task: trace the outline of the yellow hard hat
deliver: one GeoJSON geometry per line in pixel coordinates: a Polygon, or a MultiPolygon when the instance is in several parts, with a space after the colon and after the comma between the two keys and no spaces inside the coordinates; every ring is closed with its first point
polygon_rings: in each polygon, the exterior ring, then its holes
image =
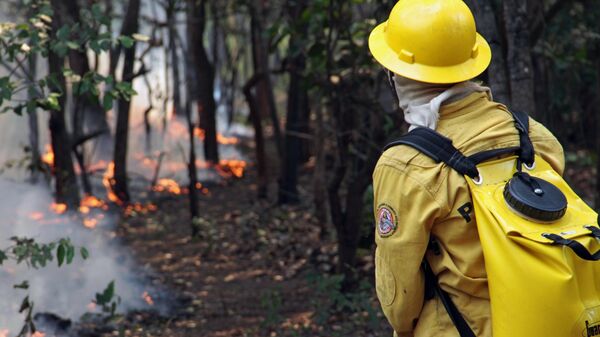
{"type": "Polygon", "coordinates": [[[371,33],[369,39],[369,47],[376,60],[386,68],[401,76],[426,83],[456,83],[471,79],[482,73],[488,66],[491,60],[491,51],[489,45],[481,35],[477,33],[473,15],[467,5],[461,0],[400,0],[393,8],[387,21],[377,26],[371,33]]]}

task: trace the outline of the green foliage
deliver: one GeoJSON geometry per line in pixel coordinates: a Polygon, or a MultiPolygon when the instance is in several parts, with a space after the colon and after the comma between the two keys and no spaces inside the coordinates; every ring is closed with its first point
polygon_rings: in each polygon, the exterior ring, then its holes
{"type": "Polygon", "coordinates": [[[269,327],[275,326],[280,323],[284,319],[281,313],[281,309],[283,305],[283,302],[280,289],[272,289],[274,290],[269,290],[262,294],[260,301],[260,305],[262,309],[266,311],[265,318],[261,324],[264,328],[269,327]]]}
{"type": "Polygon", "coordinates": [[[116,317],[116,312],[117,308],[121,301],[121,299],[115,292],[115,282],[111,281],[104,290],[104,291],[100,293],[96,293],[94,302],[102,308],[102,312],[108,315],[107,319],[111,319],[116,317]]]}
{"type": "Polygon", "coordinates": [[[105,15],[101,5],[96,3],[89,9],[83,9],[80,14],[82,19],[76,23],[62,26],[52,35],[51,31],[54,14],[48,0],[24,0],[23,5],[27,4],[31,10],[27,14],[26,23],[0,23],[0,63],[9,69],[11,75],[0,78],[0,112],[12,111],[20,115],[24,110],[31,112],[38,108],[51,111],[61,110],[59,98],[64,95],[65,91],[58,76],[62,75],[73,87],[74,97],[87,96],[99,100],[101,95],[99,88],[103,86],[106,90],[103,95],[103,107],[107,110],[112,109],[112,100],[120,98],[128,100],[136,93],[132,88],[130,83],[117,83],[112,76],[103,76],[92,70],[84,74],[76,74],[69,68],[63,69],[62,74],[50,74],[39,80],[34,79],[26,64],[31,57],[47,58],[51,51],[62,58],[72,51],[86,53],[91,50],[96,54],[107,52],[119,44],[125,48],[131,48],[135,42],[134,37],[121,36],[115,39],[110,30],[111,19],[105,15]],[[28,100],[14,100],[15,94],[26,90],[32,98],[28,100]]]}
{"type": "MultiPolygon", "coordinates": [[[[75,248],[68,238],[64,238],[50,243],[38,243],[34,239],[23,237],[11,237],[12,245],[4,249],[0,250],[0,266],[10,260],[14,261],[19,264],[24,263],[35,269],[46,266],[56,256],[59,267],[65,264],[71,264],[75,256],[75,248]]],[[[28,336],[36,331],[36,327],[33,320],[34,303],[27,295],[23,300],[19,309],[19,313],[25,313],[24,324],[17,337],[23,337],[28,336]]],[[[14,289],[29,290],[29,282],[26,280],[18,284],[13,285],[14,289]]],[[[81,257],[85,260],[90,255],[85,247],[80,247],[81,257]]]]}

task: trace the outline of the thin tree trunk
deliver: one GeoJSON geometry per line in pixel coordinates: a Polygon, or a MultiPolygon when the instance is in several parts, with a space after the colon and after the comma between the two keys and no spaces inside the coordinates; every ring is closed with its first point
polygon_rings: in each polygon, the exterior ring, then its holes
{"type": "MultiPolygon", "coordinates": [[[[130,198],[128,190],[127,161],[128,139],[130,109],[131,105],[129,100],[118,99],[118,112],[115,137],[114,162],[114,180],[113,191],[122,202],[129,202],[130,198]]],[[[140,9],[140,0],[130,0],[122,27],[121,34],[126,36],[130,36],[139,31],[139,23],[138,21],[140,9]]],[[[136,42],[132,47],[124,50],[124,58],[122,74],[122,81],[131,83],[133,79],[133,75],[136,49],[136,42]]]]}
{"type": "Polygon", "coordinates": [[[187,26],[188,30],[189,52],[192,58],[196,74],[196,87],[197,91],[196,95],[199,118],[199,126],[205,131],[204,144],[204,155],[206,160],[213,163],[219,163],[219,154],[217,138],[216,104],[214,97],[215,68],[208,58],[203,39],[206,21],[206,5],[204,0],[200,1],[196,0],[187,0],[188,10],[188,22],[187,26]]]}
{"type": "Polygon", "coordinates": [[[517,110],[525,111],[532,116],[536,116],[534,89],[534,72],[531,55],[529,24],[527,8],[527,1],[511,0],[504,0],[504,16],[506,28],[507,42],[508,52],[507,56],[511,93],[511,108],[517,110]]]}
{"type": "MultiPolygon", "coordinates": [[[[63,74],[64,58],[49,50],[48,60],[49,64],[49,72],[55,75],[57,87],[54,83],[49,83],[51,92],[61,94],[58,100],[60,105],[59,109],[50,111],[49,127],[52,147],[54,154],[54,170],[56,194],[55,197],[57,203],[65,203],[69,209],[76,209],[79,205],[79,190],[71,156],[71,140],[68,132],[65,118],[66,104],[66,82],[63,74]]],[[[51,4],[55,14],[52,24],[53,36],[63,24],[64,13],[61,9],[61,0],[52,0],[51,4]]]]}
{"type": "Polygon", "coordinates": [[[492,0],[472,0],[477,20],[477,26],[479,31],[489,43],[492,51],[492,61],[487,71],[489,80],[489,85],[492,90],[495,101],[505,104],[510,104],[510,95],[505,56],[506,55],[503,43],[503,38],[501,34],[501,30],[498,29],[499,25],[497,21],[492,0]]]}
{"type": "Polygon", "coordinates": [[[189,51],[190,45],[185,51],[181,40],[182,47],[181,47],[184,57],[184,70],[186,81],[186,92],[185,115],[188,128],[189,142],[189,162],[187,163],[189,183],[188,187],[189,191],[189,197],[191,220],[192,237],[196,237],[200,235],[200,229],[196,224],[196,220],[200,215],[198,204],[198,180],[197,176],[195,138],[194,133],[195,126],[192,117],[192,110],[193,94],[196,89],[196,82],[195,77],[196,73],[192,70],[194,67],[189,51]]]}
{"type": "Polygon", "coordinates": [[[243,92],[249,107],[250,117],[254,130],[254,134],[256,157],[258,176],[258,198],[267,198],[267,170],[265,149],[264,140],[264,135],[261,118],[259,113],[257,101],[255,97],[252,93],[252,88],[257,85],[261,78],[265,74],[256,74],[243,86],[243,92]]]}
{"type": "MultiPolygon", "coordinates": [[[[296,52],[302,50],[304,38],[306,33],[306,28],[296,25],[296,29],[291,32],[290,39],[290,43],[288,59],[288,64],[290,79],[288,90],[287,113],[285,128],[286,128],[284,146],[284,156],[282,162],[282,168],[279,183],[279,204],[294,203],[299,201],[297,186],[298,176],[298,167],[303,158],[307,155],[303,153],[306,142],[305,137],[300,137],[300,134],[307,133],[308,99],[308,95],[304,78],[302,75],[305,69],[306,61],[304,54],[296,52]]],[[[290,3],[287,8],[289,19],[292,24],[298,21],[306,6],[294,3],[290,3]]]]}
{"type": "Polygon", "coordinates": [[[327,172],[325,151],[325,137],[323,125],[324,121],[323,116],[323,108],[319,106],[315,108],[316,119],[315,124],[315,136],[314,143],[318,144],[315,148],[315,167],[313,177],[314,200],[315,214],[320,226],[320,238],[323,239],[328,236],[328,213],[327,190],[326,186],[327,178],[327,172]]]}
{"type": "Polygon", "coordinates": [[[180,78],[179,59],[176,42],[177,35],[176,24],[176,0],[169,0],[166,11],[167,15],[167,23],[169,34],[168,33],[169,43],[169,48],[171,55],[171,65],[173,76],[173,100],[174,114],[179,116],[184,115],[187,113],[183,111],[181,100],[181,95],[179,90],[181,86],[180,78]]]}
{"type": "Polygon", "coordinates": [[[270,73],[268,55],[268,49],[262,36],[263,30],[261,18],[264,14],[264,1],[260,0],[254,0],[252,4],[249,6],[251,19],[250,21],[251,29],[251,33],[253,64],[255,73],[262,73],[267,74],[257,86],[257,102],[260,108],[261,117],[266,114],[270,116],[273,127],[275,141],[279,156],[283,158],[284,149],[279,120],[277,113],[270,73]]]}
{"type": "MultiPolygon", "coordinates": [[[[42,161],[41,162],[41,157],[39,145],[39,129],[37,111],[35,107],[28,107],[29,140],[29,144],[31,156],[31,160],[30,183],[37,183],[42,161]]],[[[28,58],[28,65],[31,76],[31,80],[36,80],[37,74],[37,53],[31,53],[28,58]]],[[[34,96],[32,92],[28,92],[29,100],[35,99],[40,97],[34,96]]]]}

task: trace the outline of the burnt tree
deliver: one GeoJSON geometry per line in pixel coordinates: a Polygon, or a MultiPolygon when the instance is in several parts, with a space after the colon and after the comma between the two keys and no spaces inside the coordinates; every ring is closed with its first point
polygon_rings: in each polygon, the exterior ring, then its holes
{"type": "MultiPolygon", "coordinates": [[[[117,104],[118,112],[115,134],[114,163],[113,191],[122,202],[128,202],[130,199],[128,190],[127,161],[127,155],[130,109],[130,101],[120,97],[117,104]]],[[[126,12],[121,31],[121,35],[128,36],[138,32],[139,26],[140,0],[130,0],[126,12]]],[[[124,58],[121,81],[131,83],[134,76],[134,66],[136,50],[136,43],[134,42],[133,46],[124,50],[123,53],[124,58]]]]}
{"type": "MultiPolygon", "coordinates": [[[[56,81],[49,81],[49,88],[52,93],[59,94],[58,101],[59,105],[57,109],[50,109],[49,127],[52,149],[54,153],[54,165],[53,169],[55,180],[55,198],[57,203],[65,203],[69,209],[76,209],[79,205],[79,190],[71,156],[71,139],[68,131],[65,117],[66,107],[66,81],[63,75],[63,71],[65,59],[53,51],[49,49],[48,57],[49,71],[56,81]]],[[[61,0],[52,0],[51,4],[55,14],[52,23],[52,32],[53,38],[63,24],[61,13],[61,0]]]]}
{"type": "Polygon", "coordinates": [[[193,70],[196,74],[195,79],[195,85],[196,91],[194,99],[196,99],[199,118],[199,127],[204,130],[205,135],[204,140],[204,156],[207,161],[214,163],[219,163],[219,152],[217,138],[216,103],[214,98],[215,76],[215,68],[208,58],[203,39],[206,25],[206,4],[204,0],[187,0],[187,36],[190,55],[193,66],[193,70]]]}

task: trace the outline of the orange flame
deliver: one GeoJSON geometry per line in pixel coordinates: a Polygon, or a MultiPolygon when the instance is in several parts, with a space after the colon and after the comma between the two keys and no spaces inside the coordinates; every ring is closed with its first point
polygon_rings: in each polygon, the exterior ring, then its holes
{"type": "Polygon", "coordinates": [[[243,177],[247,164],[244,160],[220,160],[219,165],[216,166],[217,171],[222,177],[227,178],[231,177],[232,175],[238,178],[243,177]]]}
{"type": "MultiPolygon", "coordinates": [[[[35,221],[39,221],[43,219],[44,217],[44,213],[40,212],[34,212],[29,215],[30,219],[31,219],[35,221]]],[[[1,337],[1,334],[0,336],[1,337]]]]}
{"type": "MultiPolygon", "coordinates": [[[[239,139],[236,137],[229,137],[225,136],[221,133],[217,133],[217,142],[224,145],[234,145],[239,143],[239,139]]],[[[194,134],[198,139],[203,140],[205,139],[205,134],[206,136],[205,130],[198,127],[197,126],[194,130],[194,134]]]]}
{"type": "Polygon", "coordinates": [[[38,331],[34,332],[31,336],[32,337],[45,337],[45,333],[38,331]]]}
{"type": "Polygon", "coordinates": [[[94,229],[97,226],[98,220],[94,218],[85,218],[83,221],[84,228],[85,227],[90,229],[94,229]]]}
{"type": "Polygon", "coordinates": [[[123,203],[119,198],[113,191],[114,179],[113,180],[114,172],[114,162],[111,162],[108,166],[103,176],[103,178],[102,182],[104,186],[106,189],[108,198],[110,201],[119,205],[122,205],[123,203]]]}
{"type": "Polygon", "coordinates": [[[54,167],[54,161],[55,157],[53,151],[53,150],[50,144],[46,144],[45,146],[46,150],[46,153],[43,154],[41,158],[42,162],[43,162],[49,166],[52,167],[54,167]]]}
{"type": "Polygon", "coordinates": [[[51,210],[57,214],[63,214],[65,213],[67,209],[67,205],[63,203],[52,203],[50,207],[51,210]]]}
{"type": "Polygon", "coordinates": [[[142,297],[148,305],[153,306],[154,304],[154,302],[152,298],[147,291],[144,291],[142,295],[142,297]]]}
{"type": "Polygon", "coordinates": [[[176,181],[172,179],[159,179],[156,184],[153,188],[154,191],[159,192],[164,192],[166,191],[170,193],[178,195],[182,193],[182,189],[176,181]]]}
{"type": "Polygon", "coordinates": [[[4,329],[0,329],[0,337],[8,337],[9,331],[10,330],[4,329]]]}

